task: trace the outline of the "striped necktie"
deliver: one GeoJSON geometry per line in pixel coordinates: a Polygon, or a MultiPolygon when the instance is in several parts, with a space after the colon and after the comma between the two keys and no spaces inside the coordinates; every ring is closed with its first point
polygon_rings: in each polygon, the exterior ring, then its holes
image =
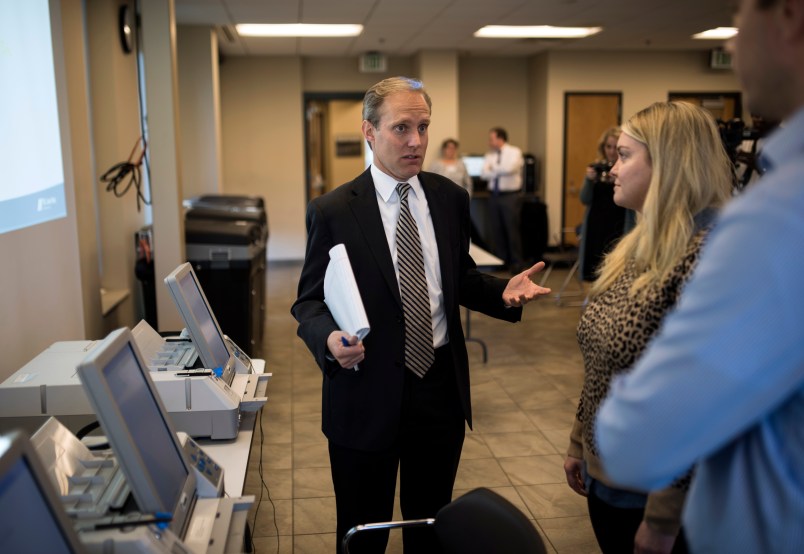
{"type": "Polygon", "coordinates": [[[406,366],[418,376],[423,377],[434,361],[432,322],[430,310],[428,289],[425,274],[421,243],[416,223],[411,213],[408,198],[411,187],[409,183],[399,183],[397,189],[400,200],[400,212],[396,232],[396,241],[400,290],[405,324],[405,352],[406,366]]]}

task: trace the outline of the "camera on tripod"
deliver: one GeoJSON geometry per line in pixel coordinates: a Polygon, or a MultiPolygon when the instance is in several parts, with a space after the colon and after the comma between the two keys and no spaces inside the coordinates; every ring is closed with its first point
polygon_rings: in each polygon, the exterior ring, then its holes
{"type": "Polygon", "coordinates": [[[717,122],[723,144],[726,151],[733,163],[736,161],[737,153],[744,141],[755,142],[762,137],[761,129],[754,127],[752,128],[746,127],[745,123],[739,118],[735,118],[727,121],[717,120],[717,122]]]}

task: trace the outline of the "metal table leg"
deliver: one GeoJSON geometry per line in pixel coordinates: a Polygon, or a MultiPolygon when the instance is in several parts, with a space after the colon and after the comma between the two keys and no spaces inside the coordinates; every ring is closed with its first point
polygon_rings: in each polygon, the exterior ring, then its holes
{"type": "Polygon", "coordinates": [[[463,308],[466,310],[465,325],[464,331],[465,333],[465,342],[476,342],[481,346],[482,350],[482,357],[483,363],[487,363],[488,355],[487,351],[487,347],[485,343],[482,339],[471,337],[471,311],[467,308],[463,308]]]}

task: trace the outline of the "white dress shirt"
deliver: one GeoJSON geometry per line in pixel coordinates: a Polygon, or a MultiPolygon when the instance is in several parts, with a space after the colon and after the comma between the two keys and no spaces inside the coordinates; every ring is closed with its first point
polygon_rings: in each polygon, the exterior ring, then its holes
{"type": "Polygon", "coordinates": [[[492,191],[495,178],[499,180],[499,192],[511,192],[520,191],[522,187],[522,170],[524,163],[524,159],[521,151],[518,147],[505,143],[502,147],[500,151],[490,151],[485,154],[483,167],[481,173],[481,177],[488,182],[488,189],[492,191]]]}
{"type": "MultiPolygon", "coordinates": [[[[448,343],[447,327],[443,303],[442,283],[438,252],[433,225],[426,197],[417,176],[406,181],[411,185],[408,201],[412,216],[417,224],[421,242],[429,297],[433,333],[434,349],[448,343]]],[[[400,211],[399,195],[396,190],[398,181],[372,165],[371,172],[375,187],[379,209],[398,282],[399,276],[396,242],[396,229],[400,211]]]]}

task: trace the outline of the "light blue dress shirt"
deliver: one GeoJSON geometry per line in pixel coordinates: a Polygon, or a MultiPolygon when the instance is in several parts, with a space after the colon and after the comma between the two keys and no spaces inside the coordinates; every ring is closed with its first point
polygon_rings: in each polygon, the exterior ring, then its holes
{"type": "Polygon", "coordinates": [[[608,476],[624,486],[648,490],[662,488],[697,461],[696,474],[686,503],[683,521],[692,552],[804,553],[804,286],[804,107],[768,140],[763,153],[772,166],[766,175],[725,208],[676,309],[632,372],[613,382],[611,393],[598,414],[596,438],[608,476]]]}

